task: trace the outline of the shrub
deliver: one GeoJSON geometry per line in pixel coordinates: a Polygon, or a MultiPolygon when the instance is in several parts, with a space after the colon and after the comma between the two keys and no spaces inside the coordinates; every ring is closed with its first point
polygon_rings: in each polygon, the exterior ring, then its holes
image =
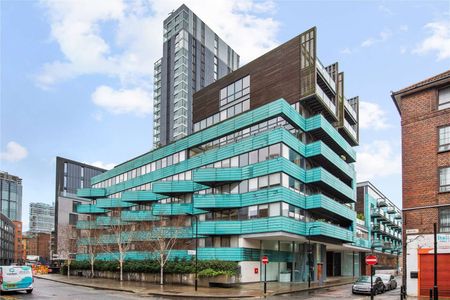
{"type": "Polygon", "coordinates": [[[222,270],[216,271],[212,269],[208,268],[209,269],[205,269],[199,272],[198,275],[200,277],[215,277],[221,275],[227,275],[229,276],[234,275],[233,272],[229,271],[226,271],[222,270]]]}

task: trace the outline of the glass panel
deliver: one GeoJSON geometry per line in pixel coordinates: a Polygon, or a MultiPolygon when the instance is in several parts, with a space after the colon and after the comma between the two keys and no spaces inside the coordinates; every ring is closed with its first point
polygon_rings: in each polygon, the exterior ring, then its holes
{"type": "Polygon", "coordinates": [[[269,216],[271,217],[275,216],[279,216],[280,214],[280,203],[278,202],[276,203],[271,203],[269,209],[269,216]]]}
{"type": "Polygon", "coordinates": [[[257,178],[253,178],[249,180],[249,191],[254,191],[258,189],[258,180],[257,178]]]}

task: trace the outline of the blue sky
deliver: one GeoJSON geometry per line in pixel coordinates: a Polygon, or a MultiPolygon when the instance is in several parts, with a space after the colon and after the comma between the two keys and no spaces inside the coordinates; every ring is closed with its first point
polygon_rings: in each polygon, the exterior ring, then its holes
{"type": "MultiPolygon", "coordinates": [[[[23,178],[23,225],[28,228],[28,206],[30,202],[44,202],[54,202],[55,156],[61,156],[110,168],[114,165],[150,150],[152,146],[152,87],[153,63],[162,54],[162,21],[172,9],[176,9],[183,1],[110,1],[1,1],[1,100],[0,169],[23,178]]],[[[397,204],[401,204],[400,120],[389,93],[450,68],[450,1],[345,1],[282,1],[218,0],[214,1],[184,1],[188,6],[240,54],[243,62],[247,62],[313,26],[318,27],[318,54],[324,65],[339,61],[341,70],[345,72],[345,93],[348,98],[359,94],[361,102],[361,140],[358,149],[358,176],[360,180],[370,180],[397,204]]]]}

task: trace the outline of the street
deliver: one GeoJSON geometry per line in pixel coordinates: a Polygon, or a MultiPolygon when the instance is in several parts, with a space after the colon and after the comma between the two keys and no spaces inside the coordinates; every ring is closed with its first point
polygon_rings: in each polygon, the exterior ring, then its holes
{"type": "MultiPolygon", "coordinates": [[[[1,295],[0,299],[3,300],[30,299],[36,300],[45,299],[53,299],[88,300],[113,299],[113,300],[126,299],[139,299],[144,296],[124,292],[107,290],[102,290],[79,286],[75,286],[42,279],[35,278],[33,293],[28,295],[24,292],[9,292],[1,295]]],[[[155,297],[145,296],[148,299],[163,299],[160,297],[155,297]]]]}
{"type": "MultiPolygon", "coordinates": [[[[370,296],[360,295],[352,295],[352,284],[345,285],[329,288],[308,292],[302,292],[294,293],[271,297],[268,299],[278,299],[282,300],[288,297],[295,299],[312,299],[316,300],[327,299],[370,299],[370,296]]],[[[394,299],[398,300],[400,296],[400,288],[398,287],[397,289],[383,293],[374,297],[376,299],[385,300],[394,299]]]]}

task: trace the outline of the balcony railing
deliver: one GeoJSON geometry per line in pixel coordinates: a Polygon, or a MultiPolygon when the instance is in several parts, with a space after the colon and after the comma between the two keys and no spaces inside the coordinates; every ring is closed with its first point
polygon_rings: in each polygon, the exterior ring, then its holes
{"type": "Polygon", "coordinates": [[[317,95],[321,98],[323,102],[331,111],[335,116],[336,114],[336,106],[330,98],[329,98],[318,84],[316,84],[316,91],[317,95]]]}
{"type": "Polygon", "coordinates": [[[326,82],[327,82],[334,92],[336,92],[336,84],[335,82],[325,68],[319,59],[316,59],[316,62],[317,68],[322,76],[323,76],[326,82]]]}
{"type": "Polygon", "coordinates": [[[355,130],[352,125],[350,125],[348,121],[345,118],[344,121],[344,126],[349,132],[356,141],[357,137],[357,134],[355,130]]]}
{"type": "Polygon", "coordinates": [[[357,115],[355,110],[354,109],[345,97],[344,98],[344,105],[345,107],[348,111],[351,116],[356,120],[357,120],[357,115]]]}

